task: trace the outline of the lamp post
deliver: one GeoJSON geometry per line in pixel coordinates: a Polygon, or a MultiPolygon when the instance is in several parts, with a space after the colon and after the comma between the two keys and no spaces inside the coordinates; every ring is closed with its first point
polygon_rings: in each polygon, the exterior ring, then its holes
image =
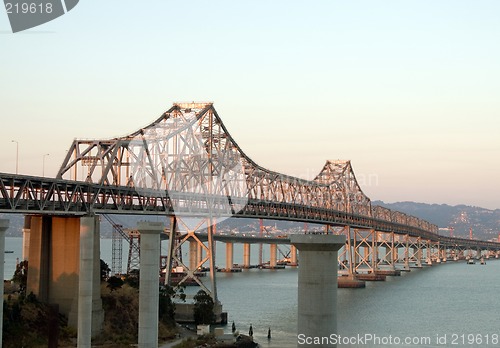
{"type": "Polygon", "coordinates": [[[45,161],[45,157],[51,155],[47,153],[48,154],[44,154],[43,156],[43,160],[42,173],[42,177],[46,176],[44,174],[45,161]]]}
{"type": "Polygon", "coordinates": [[[16,175],[18,174],[18,170],[19,154],[19,142],[15,140],[10,141],[16,143],[16,175]]]}

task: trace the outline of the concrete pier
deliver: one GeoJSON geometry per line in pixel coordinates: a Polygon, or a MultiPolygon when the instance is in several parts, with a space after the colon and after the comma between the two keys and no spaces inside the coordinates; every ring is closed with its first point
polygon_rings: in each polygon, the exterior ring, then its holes
{"type": "Polygon", "coordinates": [[[277,244],[270,244],[270,262],[269,264],[270,268],[275,268],[277,265],[277,244]]]}
{"type": "Polygon", "coordinates": [[[375,272],[377,275],[388,276],[400,276],[401,274],[401,270],[397,269],[380,270],[380,269],[375,272]]]}
{"type": "MultiPolygon", "coordinates": [[[[4,289],[4,263],[5,253],[4,255],[5,249],[5,233],[8,228],[9,224],[9,220],[5,219],[0,219],[0,281],[1,279],[0,286],[0,292],[3,297],[4,289]]],[[[3,299],[0,307],[0,348],[3,337],[3,299]]]]}
{"type": "Polygon", "coordinates": [[[203,246],[198,243],[197,244],[197,250],[196,248],[197,254],[197,264],[200,264],[203,258],[203,246]]]}
{"type": "Polygon", "coordinates": [[[158,325],[159,287],[160,234],[164,229],[163,223],[159,222],[139,222],[138,227],[141,237],[140,253],[141,257],[140,264],[139,305],[138,348],[158,348],[158,325]]]}
{"type": "MultiPolygon", "coordinates": [[[[81,247],[82,242],[86,245],[92,241],[91,249],[94,256],[86,255],[84,270],[92,273],[91,310],[93,319],[87,320],[87,324],[91,325],[92,337],[96,336],[100,331],[104,316],[100,294],[99,221],[98,217],[88,217],[84,218],[72,217],[42,216],[31,216],[27,289],[27,293],[33,292],[41,302],[47,303],[58,304],[60,312],[68,317],[68,326],[77,329],[79,320],[80,279],[81,247]],[[92,236],[85,234],[91,232],[92,236]]],[[[88,274],[83,278],[86,286],[91,283],[85,283],[90,281],[88,274]]],[[[85,252],[89,251],[89,247],[85,247],[85,252]]],[[[86,289],[85,296],[90,296],[86,289]]],[[[89,297],[84,297],[86,302],[89,297]]]]}
{"type": "Polygon", "coordinates": [[[308,338],[321,337],[329,337],[337,332],[337,252],[345,243],[345,236],[337,235],[304,235],[290,235],[291,244],[295,246],[299,251],[298,298],[298,347],[337,347],[329,341],[319,345],[307,341],[308,338]]]}
{"type": "Polygon", "coordinates": [[[230,272],[232,270],[233,266],[233,255],[234,257],[233,243],[226,243],[226,271],[230,272]]]}
{"type": "Polygon", "coordinates": [[[80,222],[79,265],[78,298],[78,317],[77,324],[78,328],[77,341],[77,348],[91,348],[92,326],[92,300],[93,296],[94,250],[94,238],[95,226],[98,222],[95,217],[81,217],[80,222]]]}
{"type": "Polygon", "coordinates": [[[195,239],[190,239],[189,242],[189,268],[194,271],[196,270],[198,262],[198,243],[195,239]]]}
{"type": "Polygon", "coordinates": [[[386,275],[382,274],[380,270],[375,271],[377,272],[358,274],[354,277],[358,280],[363,281],[385,281],[386,279],[386,275]]]}
{"type": "Polygon", "coordinates": [[[297,266],[297,248],[293,245],[291,245],[290,248],[290,266],[297,266]]]}
{"type": "Polygon", "coordinates": [[[251,249],[251,245],[248,243],[244,243],[243,246],[243,267],[246,268],[250,268],[250,261],[251,249]]]}
{"type": "Polygon", "coordinates": [[[366,285],[365,281],[361,280],[356,277],[352,276],[340,276],[337,278],[338,284],[338,288],[364,288],[367,286],[366,285]]]}

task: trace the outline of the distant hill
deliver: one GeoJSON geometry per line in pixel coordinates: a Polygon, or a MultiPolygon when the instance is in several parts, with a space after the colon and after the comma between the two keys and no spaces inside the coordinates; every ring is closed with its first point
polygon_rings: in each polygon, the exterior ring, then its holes
{"type": "Polygon", "coordinates": [[[443,228],[452,227],[454,230],[454,236],[468,238],[470,227],[473,232],[473,237],[487,240],[499,237],[500,230],[500,209],[492,210],[478,207],[463,205],[452,206],[444,204],[430,204],[411,202],[406,202],[386,203],[382,201],[373,201],[372,204],[403,212],[420,218],[426,220],[443,228]]]}

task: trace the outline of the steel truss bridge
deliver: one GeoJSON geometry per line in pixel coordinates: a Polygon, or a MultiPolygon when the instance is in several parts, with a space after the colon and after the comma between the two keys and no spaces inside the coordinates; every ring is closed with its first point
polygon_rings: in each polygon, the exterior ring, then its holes
{"type": "MultiPolygon", "coordinates": [[[[377,245],[387,246],[389,251],[382,259],[392,253],[395,245],[407,245],[406,260],[419,259],[418,253],[427,248],[427,259],[439,259],[444,250],[485,250],[496,252],[500,251],[500,243],[439,236],[437,226],[419,218],[373,205],[358,184],[350,161],[327,161],[318,175],[311,181],[275,172],[261,167],[247,156],[228,132],[212,103],[192,103],[175,103],[175,104],[151,124],[129,135],[105,140],[74,140],[55,178],[48,178],[0,173],[0,212],[8,213],[85,216],[96,214],[123,214],[166,215],[171,217],[170,233],[182,233],[186,235],[177,246],[172,242],[170,263],[181,264],[188,270],[186,277],[192,276],[197,268],[209,261],[213,270],[213,235],[217,221],[230,217],[242,217],[285,220],[321,224],[325,225],[325,233],[344,233],[348,237],[343,257],[352,262],[341,262],[341,266],[353,273],[357,264],[364,263],[376,271],[378,256],[372,248],[371,257],[359,249],[377,245]],[[175,255],[182,243],[190,239],[202,244],[207,255],[189,268],[175,255]],[[194,233],[202,227],[208,230],[208,245],[200,241],[194,233]],[[197,218],[199,223],[194,227],[182,221],[187,218],[197,218]]],[[[209,292],[216,298],[215,279],[209,292]]]]}

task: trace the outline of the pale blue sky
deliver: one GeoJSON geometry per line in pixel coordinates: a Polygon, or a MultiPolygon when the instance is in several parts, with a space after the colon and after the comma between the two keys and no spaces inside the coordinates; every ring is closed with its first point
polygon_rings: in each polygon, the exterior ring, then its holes
{"type": "Polygon", "coordinates": [[[166,1],[82,0],[71,12],[49,23],[21,33],[11,34],[6,12],[0,10],[0,112],[2,122],[0,136],[0,172],[15,172],[15,139],[20,143],[20,173],[41,175],[43,154],[47,153],[45,171],[47,175],[55,175],[73,138],[108,138],[132,132],[153,120],[176,101],[212,101],[232,135],[248,155],[262,166],[288,174],[311,178],[320,170],[326,159],[350,159],[364,191],[374,200],[380,199],[388,202],[410,200],[431,203],[466,204],[500,209],[500,97],[500,1],[314,1],[166,1]]]}

